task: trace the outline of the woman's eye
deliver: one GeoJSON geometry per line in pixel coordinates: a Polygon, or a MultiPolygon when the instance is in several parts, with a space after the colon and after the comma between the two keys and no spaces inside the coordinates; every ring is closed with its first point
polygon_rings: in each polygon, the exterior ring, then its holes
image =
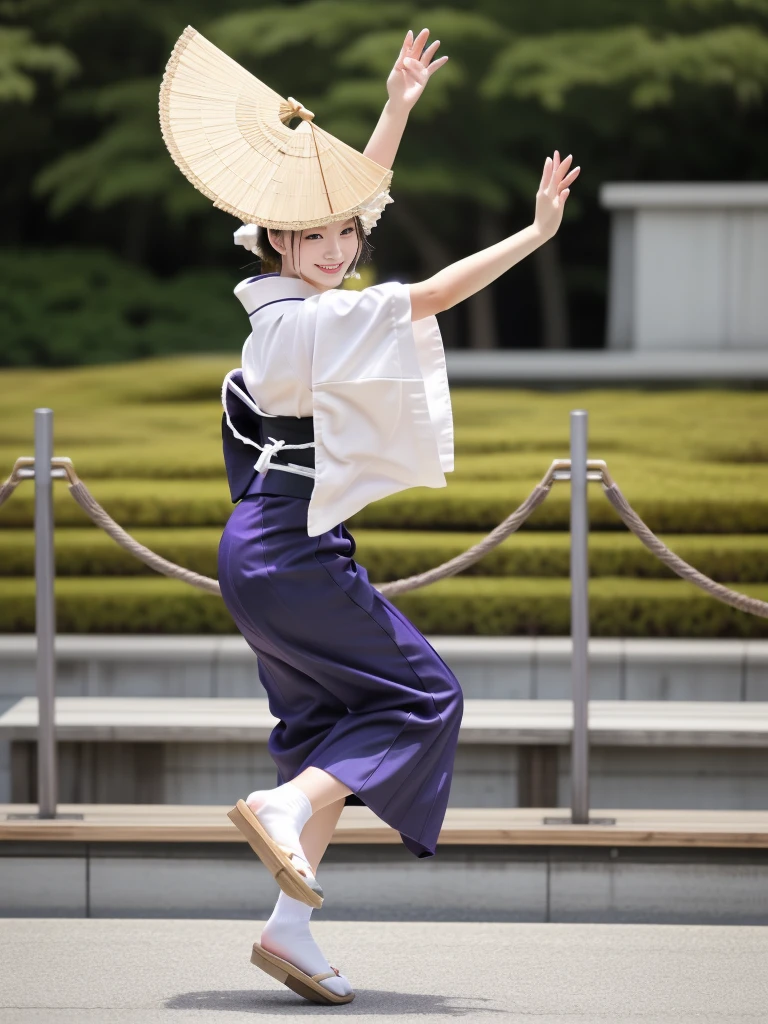
{"type": "MultiPolygon", "coordinates": [[[[304,236],[305,240],[311,240],[320,239],[323,237],[322,233],[314,232],[304,236]]],[[[354,227],[348,227],[343,229],[341,233],[342,235],[346,235],[354,231],[354,227]]]]}

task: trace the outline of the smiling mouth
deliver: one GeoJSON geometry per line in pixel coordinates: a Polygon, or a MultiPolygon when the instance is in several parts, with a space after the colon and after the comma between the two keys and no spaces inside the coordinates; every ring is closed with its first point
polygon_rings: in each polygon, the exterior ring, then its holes
{"type": "Polygon", "coordinates": [[[343,267],[343,262],[332,265],[316,265],[321,271],[327,274],[336,274],[343,267]]]}

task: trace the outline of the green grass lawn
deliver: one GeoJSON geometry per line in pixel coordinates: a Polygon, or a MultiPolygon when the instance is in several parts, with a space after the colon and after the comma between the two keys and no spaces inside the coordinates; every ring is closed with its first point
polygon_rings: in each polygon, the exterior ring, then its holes
{"type": "MultiPolygon", "coordinates": [[[[410,489],[369,506],[348,522],[359,544],[356,556],[377,582],[410,575],[459,554],[509,514],[543,476],[552,460],[569,456],[569,409],[586,408],[590,416],[590,457],[605,459],[616,481],[637,511],[677,553],[707,574],[747,592],[768,583],[768,401],[762,392],[717,390],[601,390],[552,393],[518,389],[455,389],[452,393],[456,432],[456,469],[443,489],[410,489]]],[[[80,476],[114,518],[162,555],[207,575],[215,575],[217,540],[231,510],[221,456],[219,391],[222,377],[237,358],[208,356],[62,370],[21,370],[0,372],[0,478],[6,477],[17,455],[33,453],[33,408],[47,406],[55,410],[55,454],[71,456],[80,476]]],[[[526,526],[465,576],[397,599],[399,606],[430,632],[557,633],[569,631],[567,598],[569,495],[567,484],[557,484],[526,526]]],[[[219,600],[155,579],[94,528],[58,482],[55,487],[60,628],[65,631],[228,631],[232,626],[219,600]]],[[[763,635],[766,622],[726,608],[670,575],[625,529],[595,483],[590,485],[592,629],[595,635],[763,635]]],[[[0,631],[31,630],[33,490],[24,482],[0,512],[0,631]]]]}

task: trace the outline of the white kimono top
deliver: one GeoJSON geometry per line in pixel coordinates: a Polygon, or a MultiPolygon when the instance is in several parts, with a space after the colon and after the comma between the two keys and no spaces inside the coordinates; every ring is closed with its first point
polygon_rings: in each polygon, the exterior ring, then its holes
{"type": "Polygon", "coordinates": [[[445,473],[454,469],[452,412],[441,335],[434,315],[412,323],[409,285],[387,282],[358,291],[334,289],[323,293],[298,278],[264,275],[241,282],[234,291],[248,313],[251,329],[242,352],[243,380],[251,396],[265,413],[314,418],[315,482],[308,510],[308,536],[317,536],[339,524],[373,501],[413,486],[446,487],[445,473]]]}

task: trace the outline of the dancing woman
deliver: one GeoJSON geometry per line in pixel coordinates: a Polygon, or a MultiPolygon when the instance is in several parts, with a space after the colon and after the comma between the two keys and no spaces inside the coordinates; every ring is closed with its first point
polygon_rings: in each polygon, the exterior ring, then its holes
{"type": "Polygon", "coordinates": [[[257,253],[272,272],[246,279],[234,290],[249,316],[251,332],[243,347],[242,368],[227,375],[222,392],[224,453],[232,499],[238,503],[223,532],[219,552],[219,581],[226,606],[258,660],[258,673],[277,723],[267,745],[278,769],[278,787],[250,793],[229,814],[282,887],[275,908],[254,948],[251,961],[311,1001],[343,1004],[355,997],[348,979],[328,963],[309,931],[310,914],[324,902],[316,873],[345,803],[364,804],[399,833],[406,848],[418,858],[433,857],[448,801],[463,704],[461,688],[453,673],[412,623],[370,584],[344,521],[372,501],[412,486],[445,487],[445,473],[453,469],[453,427],[443,348],[435,316],[485,287],[556,233],[577,168],[570,170],[571,158],[547,157],[530,227],[415,284],[388,283],[354,291],[338,289],[364,253],[366,237],[387,203],[391,167],[408,114],[432,73],[448,58],[432,61],[439,42],[425,48],[428,33],[407,37],[388,81],[389,102],[363,156],[312,125],[313,115],[293,99],[283,100],[189,28],[176,45],[161,89],[161,122],[166,143],[180,168],[215,204],[245,221],[235,239],[257,253]],[[210,129],[202,136],[198,124],[220,126],[234,116],[237,128],[215,150],[210,129]],[[229,86],[236,100],[212,108],[229,86]],[[214,75],[216,88],[201,88],[201,80],[214,75]],[[295,132],[284,126],[295,116],[302,120],[295,132]]]}

